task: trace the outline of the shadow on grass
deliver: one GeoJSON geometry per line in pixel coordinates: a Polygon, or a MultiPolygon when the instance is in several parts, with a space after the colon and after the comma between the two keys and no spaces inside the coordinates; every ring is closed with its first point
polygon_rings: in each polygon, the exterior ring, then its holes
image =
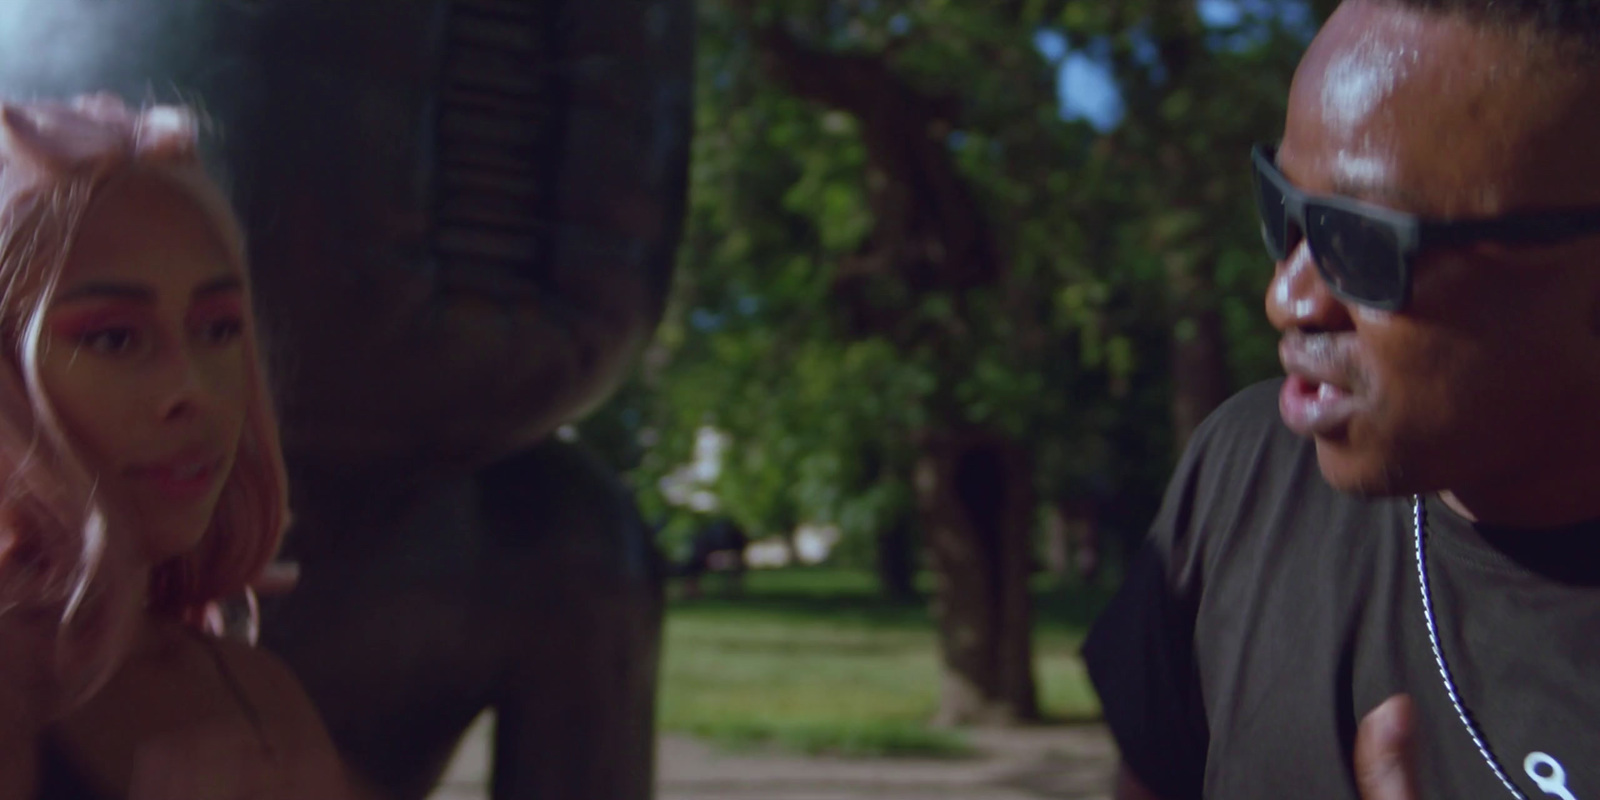
{"type": "Polygon", "coordinates": [[[1092,710],[1083,710],[1066,713],[1053,713],[1042,710],[1040,718],[1027,724],[1029,727],[1046,728],[1080,728],[1090,726],[1098,726],[1104,724],[1104,718],[1097,707],[1092,710]]]}
{"type": "Polygon", "coordinates": [[[952,760],[977,757],[979,753],[960,732],[904,723],[882,722],[845,723],[771,723],[750,721],[694,725],[689,732],[727,751],[738,752],[772,750],[816,756],[830,756],[852,758],[910,758],[952,760]]]}
{"type": "Polygon", "coordinates": [[[906,642],[895,636],[874,636],[865,632],[855,637],[837,636],[826,637],[817,635],[793,636],[782,640],[749,636],[737,639],[719,638],[715,643],[720,651],[745,657],[787,658],[802,652],[814,657],[855,658],[891,658],[901,656],[911,650],[906,642]]]}
{"type": "MultiPolygon", "coordinates": [[[[714,585],[705,597],[672,600],[672,609],[691,611],[697,616],[755,616],[837,622],[881,629],[926,630],[933,622],[927,599],[897,600],[879,593],[869,574],[822,568],[790,568],[781,570],[750,572],[741,593],[719,593],[714,585]]],[[[1035,629],[1039,631],[1082,635],[1109,600],[1113,590],[1100,586],[1060,586],[1044,575],[1033,584],[1035,629]]],[[[926,599],[932,585],[932,575],[922,575],[918,582],[926,599]]]]}

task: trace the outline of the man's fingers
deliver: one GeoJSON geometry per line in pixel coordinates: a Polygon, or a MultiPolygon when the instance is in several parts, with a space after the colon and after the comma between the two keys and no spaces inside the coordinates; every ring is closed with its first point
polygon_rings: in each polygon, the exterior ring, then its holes
{"type": "Polygon", "coordinates": [[[1354,756],[1356,778],[1362,800],[1413,800],[1417,798],[1414,736],[1415,732],[1415,708],[1410,698],[1404,695],[1394,695],[1378,706],[1363,719],[1357,732],[1354,756]]]}

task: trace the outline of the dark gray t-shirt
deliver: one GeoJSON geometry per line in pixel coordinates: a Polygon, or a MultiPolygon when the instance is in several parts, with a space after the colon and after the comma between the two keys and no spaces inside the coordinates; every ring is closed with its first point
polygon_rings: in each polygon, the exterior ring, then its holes
{"type": "MultiPolygon", "coordinates": [[[[1335,492],[1321,477],[1312,443],[1287,431],[1277,413],[1278,380],[1248,388],[1225,404],[1199,429],[1178,467],[1143,552],[1130,565],[1125,584],[1090,634],[1083,652],[1126,765],[1165,800],[1206,797],[1220,800],[1357,799],[1351,761],[1356,725],[1366,713],[1395,692],[1413,695],[1419,711],[1421,791],[1427,799],[1511,797],[1478,753],[1448,700],[1429,643],[1421,606],[1409,499],[1362,499],[1335,492]]],[[[1472,525],[1434,499],[1427,500],[1429,570],[1440,638],[1460,694],[1506,773],[1528,798],[1564,797],[1536,786],[1523,767],[1531,753],[1545,753],[1564,768],[1566,792],[1577,800],[1600,800],[1600,521],[1551,530],[1515,531],[1472,525]]]]}

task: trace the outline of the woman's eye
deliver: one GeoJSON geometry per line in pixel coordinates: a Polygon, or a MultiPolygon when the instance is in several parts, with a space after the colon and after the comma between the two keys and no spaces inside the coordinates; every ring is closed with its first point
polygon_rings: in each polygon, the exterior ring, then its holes
{"type": "Polygon", "coordinates": [[[129,352],[138,343],[135,331],[130,328],[107,328],[84,334],[79,341],[79,347],[103,355],[119,355],[129,352]]]}
{"type": "Polygon", "coordinates": [[[206,343],[219,346],[230,344],[237,340],[242,334],[242,320],[235,318],[225,318],[209,322],[202,327],[202,338],[206,343]]]}

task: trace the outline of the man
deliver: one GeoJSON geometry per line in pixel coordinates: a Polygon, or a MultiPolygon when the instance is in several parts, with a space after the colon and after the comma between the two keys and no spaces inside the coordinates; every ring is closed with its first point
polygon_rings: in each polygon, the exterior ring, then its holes
{"type": "Polygon", "coordinates": [[[1265,300],[1288,378],[1242,391],[1202,426],[1177,470],[1143,556],[1130,566],[1126,585],[1091,634],[1084,653],[1124,760],[1118,798],[1485,798],[1514,796],[1600,799],[1600,320],[1600,5],[1582,0],[1346,0],[1318,35],[1295,76],[1282,143],[1257,149],[1253,161],[1268,248],[1278,262],[1265,300]]]}

